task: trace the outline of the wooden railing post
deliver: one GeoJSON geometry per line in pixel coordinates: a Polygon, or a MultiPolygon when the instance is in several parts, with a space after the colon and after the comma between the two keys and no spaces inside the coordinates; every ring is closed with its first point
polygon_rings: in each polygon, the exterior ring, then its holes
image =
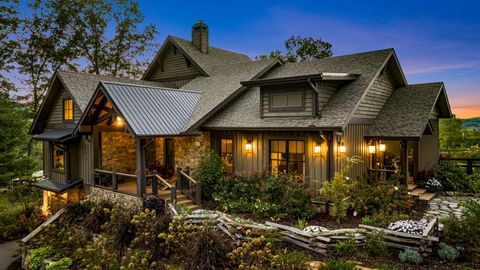
{"type": "Polygon", "coordinates": [[[117,176],[116,172],[114,170],[112,173],[112,188],[115,192],[118,189],[117,176]]]}
{"type": "Polygon", "coordinates": [[[173,186],[171,188],[171,202],[173,206],[176,206],[177,203],[176,188],[177,187],[173,186]]]}
{"type": "Polygon", "coordinates": [[[176,174],[176,187],[180,190],[182,190],[182,175],[181,173],[182,169],[181,167],[177,167],[176,174]]]}
{"type": "Polygon", "coordinates": [[[196,204],[199,205],[201,204],[201,183],[197,181],[195,187],[195,196],[196,204]]]}
{"type": "Polygon", "coordinates": [[[472,175],[473,173],[473,160],[471,159],[467,159],[467,173],[468,175],[472,175]]]}
{"type": "MultiPolygon", "coordinates": [[[[156,177],[154,176],[151,181],[152,181],[152,194],[156,196],[157,194],[158,196],[158,181],[156,177]]],[[[157,174],[157,170],[153,170],[153,173],[154,175],[157,174]]]]}

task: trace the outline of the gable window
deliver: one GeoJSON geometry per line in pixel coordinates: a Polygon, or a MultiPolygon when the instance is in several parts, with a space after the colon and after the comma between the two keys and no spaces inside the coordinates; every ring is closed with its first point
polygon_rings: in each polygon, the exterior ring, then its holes
{"type": "Polygon", "coordinates": [[[304,176],[305,168],[305,142],[302,140],[270,140],[270,163],[271,173],[275,175],[282,174],[288,174],[295,175],[304,176]]]}
{"type": "Polygon", "coordinates": [[[229,138],[224,138],[220,139],[220,154],[222,162],[223,172],[226,174],[231,174],[233,171],[233,139],[229,138]]]}
{"type": "Polygon", "coordinates": [[[69,98],[63,100],[63,120],[66,121],[73,121],[73,99],[69,98]]]}
{"type": "Polygon", "coordinates": [[[303,92],[289,92],[285,93],[271,93],[269,97],[270,97],[269,104],[269,111],[279,111],[288,110],[292,111],[300,110],[304,110],[304,97],[303,92]]]}
{"type": "Polygon", "coordinates": [[[60,144],[54,143],[52,145],[52,166],[54,169],[63,170],[64,170],[65,158],[65,154],[64,149],[60,144]]]}

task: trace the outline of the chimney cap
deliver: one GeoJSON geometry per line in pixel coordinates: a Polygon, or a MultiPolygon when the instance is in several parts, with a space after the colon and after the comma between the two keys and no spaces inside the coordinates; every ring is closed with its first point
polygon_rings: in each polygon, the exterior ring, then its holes
{"type": "Polygon", "coordinates": [[[194,29],[201,28],[208,29],[208,25],[203,22],[203,20],[199,19],[201,20],[199,20],[191,27],[194,29]]]}

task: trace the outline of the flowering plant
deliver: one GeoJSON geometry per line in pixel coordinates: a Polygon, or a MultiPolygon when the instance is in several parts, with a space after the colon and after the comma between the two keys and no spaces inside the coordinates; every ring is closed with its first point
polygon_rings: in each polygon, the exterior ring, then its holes
{"type": "Polygon", "coordinates": [[[435,191],[439,191],[443,189],[443,187],[441,183],[438,179],[434,178],[429,178],[425,184],[425,187],[430,191],[437,192],[435,191]]]}
{"type": "Polygon", "coordinates": [[[402,220],[391,223],[388,227],[389,230],[413,234],[419,234],[419,235],[423,234],[423,233],[426,228],[428,224],[427,223],[422,221],[406,220],[402,220]]]}

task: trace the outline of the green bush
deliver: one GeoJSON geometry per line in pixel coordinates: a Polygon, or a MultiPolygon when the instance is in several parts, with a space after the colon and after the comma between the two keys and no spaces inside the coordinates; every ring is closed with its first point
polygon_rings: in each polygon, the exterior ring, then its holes
{"type": "Polygon", "coordinates": [[[202,187],[202,197],[207,200],[211,200],[216,188],[220,181],[223,175],[222,165],[220,156],[213,151],[202,157],[200,165],[195,174],[195,179],[201,183],[202,187]]]}
{"type": "Polygon", "coordinates": [[[438,164],[434,167],[434,171],[436,176],[440,181],[442,185],[445,190],[458,191],[466,191],[469,189],[468,184],[469,179],[464,168],[458,165],[452,161],[443,161],[438,164]]]}
{"type": "Polygon", "coordinates": [[[388,182],[379,182],[375,184],[363,184],[358,187],[353,194],[351,206],[357,213],[367,215],[377,213],[383,213],[387,215],[401,212],[406,213],[410,212],[414,204],[414,200],[409,196],[408,196],[406,188],[396,183],[388,182]]]}
{"type": "Polygon", "coordinates": [[[405,249],[405,250],[400,252],[399,254],[399,258],[402,263],[408,263],[418,265],[422,263],[423,261],[423,259],[421,255],[417,250],[411,249],[405,249]]]}
{"type": "Polygon", "coordinates": [[[275,261],[277,266],[277,269],[296,269],[300,270],[305,269],[309,269],[308,264],[310,260],[310,258],[306,253],[302,252],[290,252],[286,251],[280,253],[275,261]]]}
{"type": "Polygon", "coordinates": [[[468,183],[470,191],[474,192],[475,193],[480,193],[480,169],[477,169],[473,174],[469,176],[469,181],[468,183]]]}
{"type": "Polygon", "coordinates": [[[371,256],[383,256],[387,254],[388,253],[388,249],[385,243],[384,234],[381,232],[377,232],[368,234],[367,235],[364,241],[364,248],[367,253],[371,256]]]}
{"type": "Polygon", "coordinates": [[[352,270],[356,269],[356,263],[351,261],[349,261],[342,259],[336,259],[334,260],[328,260],[325,264],[320,267],[320,270],[352,270]]]}
{"type": "Polygon", "coordinates": [[[340,256],[352,256],[356,254],[357,254],[358,250],[357,241],[356,243],[355,236],[353,235],[349,235],[347,239],[339,242],[335,245],[334,250],[335,254],[336,254],[340,256]]]}
{"type": "Polygon", "coordinates": [[[406,220],[410,217],[406,214],[393,213],[387,215],[382,212],[378,213],[375,213],[371,215],[368,215],[362,218],[362,224],[382,228],[386,228],[393,222],[401,220],[406,220]]]}
{"type": "Polygon", "coordinates": [[[439,248],[437,252],[440,259],[444,261],[448,261],[451,262],[457,260],[460,254],[458,250],[453,247],[448,245],[444,243],[440,243],[439,246],[439,248]]]}
{"type": "Polygon", "coordinates": [[[73,262],[71,258],[65,257],[51,264],[47,267],[47,270],[67,270],[71,269],[73,262]]]}
{"type": "Polygon", "coordinates": [[[49,258],[55,254],[55,249],[51,246],[45,246],[35,249],[31,250],[29,254],[27,255],[25,263],[27,269],[30,270],[38,270],[42,268],[43,262],[45,259],[49,258]]]}

